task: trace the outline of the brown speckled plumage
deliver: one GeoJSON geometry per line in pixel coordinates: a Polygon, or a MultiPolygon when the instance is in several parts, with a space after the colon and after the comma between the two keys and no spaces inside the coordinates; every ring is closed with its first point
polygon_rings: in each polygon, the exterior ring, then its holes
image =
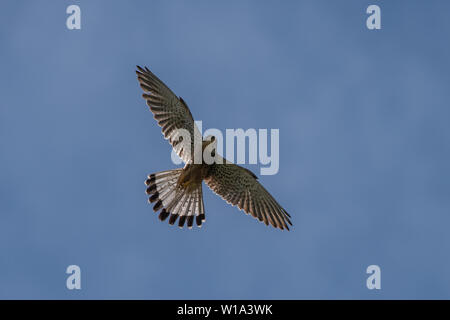
{"type": "Polygon", "coordinates": [[[147,187],[146,191],[149,197],[149,202],[154,203],[154,211],[160,211],[159,219],[163,221],[169,218],[169,224],[174,225],[178,219],[178,226],[182,227],[186,224],[190,229],[194,222],[200,227],[205,220],[205,214],[202,191],[202,180],[206,183],[212,190],[230,204],[237,207],[268,225],[281,229],[289,230],[288,225],[292,225],[290,216],[258,181],[256,175],[247,169],[229,162],[216,154],[216,163],[210,164],[194,164],[194,141],[203,141],[202,152],[205,147],[214,142],[202,140],[200,132],[196,126],[189,108],[182,98],[177,97],[171,90],[148,69],[137,66],[137,74],[139,83],[144,92],[143,96],[158,123],[161,127],[164,137],[168,139],[175,151],[186,164],[184,168],[165,171],[149,175],[145,182],[147,187]],[[180,129],[185,130],[190,138],[190,142],[180,138],[180,129]]]}

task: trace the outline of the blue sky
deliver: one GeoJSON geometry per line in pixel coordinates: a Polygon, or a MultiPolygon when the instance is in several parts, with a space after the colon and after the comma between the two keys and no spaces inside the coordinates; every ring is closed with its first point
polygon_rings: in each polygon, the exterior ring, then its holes
{"type": "MultiPolygon", "coordinates": [[[[444,1],[286,1],[282,3],[249,1],[114,1],[67,1],[4,1],[0,13],[1,67],[0,148],[0,298],[77,299],[81,298],[170,299],[335,299],[450,298],[449,171],[450,156],[449,103],[449,3],[444,1]],[[204,186],[204,197],[207,221],[202,229],[181,230],[160,222],[146,201],[144,181],[147,174],[173,168],[168,145],[142,99],[134,72],[135,64],[146,65],[188,103],[195,118],[203,121],[204,128],[278,128],[280,132],[280,170],[276,176],[260,176],[261,181],[291,215],[295,227],[289,233],[269,228],[230,206],[204,186]],[[82,267],[82,290],[67,291],[65,268],[73,263],[82,267]],[[366,7],[378,3],[382,13],[382,30],[371,31],[366,28],[366,7]],[[82,30],[67,30],[65,9],[73,3],[81,6],[82,30]],[[367,290],[365,269],[373,263],[381,267],[381,290],[367,290]]],[[[258,173],[258,165],[248,167],[258,173]]]]}

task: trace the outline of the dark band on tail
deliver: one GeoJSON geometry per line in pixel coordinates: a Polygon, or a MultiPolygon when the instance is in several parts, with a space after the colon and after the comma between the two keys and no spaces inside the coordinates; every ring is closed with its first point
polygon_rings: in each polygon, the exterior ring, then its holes
{"type": "Polygon", "coordinates": [[[188,228],[192,228],[195,217],[195,222],[200,228],[205,219],[201,184],[195,191],[188,192],[177,185],[178,178],[181,173],[181,169],[176,169],[148,175],[150,176],[144,181],[147,187],[146,192],[149,197],[148,200],[151,203],[155,203],[152,209],[156,212],[162,209],[159,215],[159,220],[164,221],[169,217],[169,224],[174,225],[178,218],[178,226],[181,228],[186,224],[188,228]]]}

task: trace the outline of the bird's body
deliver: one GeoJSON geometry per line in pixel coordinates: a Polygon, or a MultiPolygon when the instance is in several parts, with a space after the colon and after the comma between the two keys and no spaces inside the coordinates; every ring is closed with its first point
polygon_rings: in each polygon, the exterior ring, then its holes
{"type": "Polygon", "coordinates": [[[146,192],[149,196],[149,202],[154,203],[154,211],[160,211],[159,218],[163,221],[169,217],[169,224],[175,224],[178,218],[178,226],[182,227],[186,224],[190,229],[195,221],[199,227],[205,220],[205,214],[202,191],[202,182],[206,183],[210,189],[232,205],[236,205],[242,210],[268,225],[289,230],[288,225],[292,225],[289,215],[266,190],[257,180],[257,176],[249,170],[234,164],[221,157],[216,151],[217,140],[212,135],[203,139],[184,100],[176,95],[159,79],[147,68],[138,67],[137,74],[141,87],[145,92],[143,96],[162,129],[164,135],[185,164],[184,168],[176,169],[150,174],[145,182],[147,186],[146,192]],[[210,162],[204,159],[205,150],[214,161],[210,162]],[[202,141],[201,148],[195,146],[195,141],[202,141]],[[199,153],[201,152],[200,161],[197,161],[199,153]]]}
{"type": "Polygon", "coordinates": [[[177,181],[177,185],[187,189],[191,190],[199,186],[206,177],[210,168],[210,165],[202,163],[203,164],[187,164],[183,169],[177,181]]]}

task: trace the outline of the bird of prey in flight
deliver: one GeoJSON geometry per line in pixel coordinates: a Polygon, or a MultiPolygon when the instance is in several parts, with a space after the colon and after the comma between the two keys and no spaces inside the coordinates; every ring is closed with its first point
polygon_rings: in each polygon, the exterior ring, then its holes
{"type": "Polygon", "coordinates": [[[231,205],[235,206],[267,225],[271,224],[275,228],[290,230],[288,225],[292,225],[290,216],[258,181],[256,175],[249,170],[228,161],[215,153],[217,142],[214,136],[203,138],[195,123],[189,108],[183,99],[177,96],[156,76],[146,67],[137,66],[136,74],[141,87],[144,92],[143,97],[152,112],[155,119],[162,128],[163,135],[170,143],[178,155],[185,163],[185,167],[150,174],[145,182],[150,203],[155,203],[153,208],[155,212],[160,210],[159,219],[163,221],[169,218],[169,224],[174,225],[178,218],[178,226],[182,228],[186,224],[191,229],[195,220],[196,224],[200,227],[205,220],[205,212],[202,191],[202,180],[214,192],[220,196],[231,205]],[[194,161],[194,156],[198,149],[194,145],[194,141],[201,141],[201,153],[208,147],[216,160],[209,165],[201,156],[200,161],[194,161]],[[184,139],[180,132],[187,132],[190,139],[184,139]]]}

